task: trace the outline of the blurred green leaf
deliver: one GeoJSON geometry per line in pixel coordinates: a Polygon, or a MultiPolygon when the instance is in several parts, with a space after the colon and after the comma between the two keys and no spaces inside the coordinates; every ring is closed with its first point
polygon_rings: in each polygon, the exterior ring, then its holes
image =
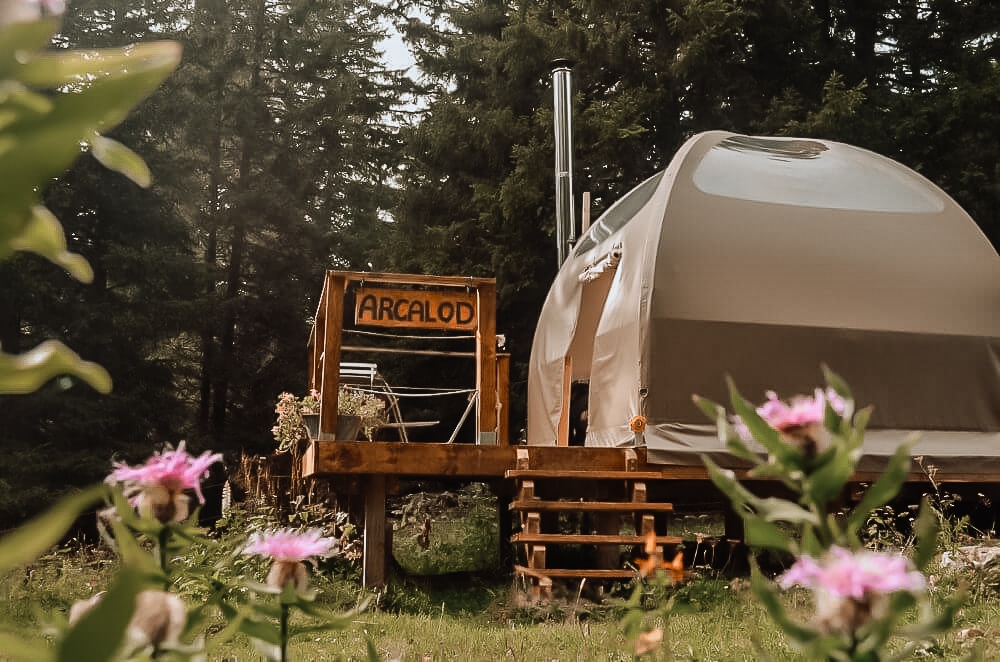
{"type": "Polygon", "coordinates": [[[803,491],[816,503],[824,504],[839,496],[855,471],[856,466],[860,457],[841,445],[836,444],[833,446],[834,452],[825,462],[820,463],[807,477],[803,484],[803,491]]]}
{"type": "Polygon", "coordinates": [[[762,445],[778,464],[790,469],[803,469],[804,457],[800,450],[785,442],[780,433],[759,416],[755,406],[741,396],[732,380],[728,379],[729,390],[734,411],[747,427],[752,437],[762,445]]]}
{"type": "Polygon", "coordinates": [[[25,354],[13,355],[0,352],[0,394],[23,394],[36,390],[49,380],[60,375],[71,375],[83,380],[100,393],[110,393],[112,386],[111,377],[99,364],[82,360],[76,353],[60,342],[47,340],[25,354]]]}
{"type": "Polygon", "coordinates": [[[137,90],[128,96],[136,100],[143,98],[155,89],[159,84],[179,63],[181,55],[181,44],[171,41],[149,41],[118,48],[90,49],[79,49],[65,52],[41,50],[45,46],[33,49],[34,55],[21,63],[13,77],[28,85],[48,89],[74,84],[83,84],[92,79],[103,79],[131,77],[136,81],[137,90]],[[148,75],[161,77],[154,82],[148,75]]]}
{"type": "Polygon", "coordinates": [[[23,227],[19,235],[11,239],[11,247],[15,250],[32,252],[48,259],[55,264],[63,268],[80,282],[89,283],[93,281],[93,271],[86,259],[78,254],[69,252],[62,226],[56,217],[46,208],[40,205],[35,205],[27,223],[23,227]]]}
{"type": "Polygon", "coordinates": [[[789,552],[794,552],[794,546],[787,532],[778,527],[772,522],[753,516],[744,516],[744,530],[746,543],[752,547],[789,552]]]}
{"type": "Polygon", "coordinates": [[[692,397],[693,402],[705,413],[709,420],[716,422],[720,417],[725,417],[725,408],[711,400],[695,394],[692,397]]]}
{"type": "Polygon", "coordinates": [[[239,631],[252,638],[257,639],[272,645],[276,646],[280,645],[280,633],[277,625],[267,621],[261,621],[250,619],[243,619],[240,623],[239,631]]]}
{"type": "Polygon", "coordinates": [[[815,526],[820,524],[818,517],[815,513],[797,504],[787,500],[774,497],[769,497],[762,499],[758,499],[752,504],[760,517],[773,522],[784,522],[797,525],[804,524],[815,526]]]}
{"type": "Polygon", "coordinates": [[[6,570],[20,566],[30,562],[61,540],[75,520],[88,509],[101,502],[107,488],[101,485],[97,485],[63,499],[45,513],[0,539],[0,570],[6,570]]]}
{"type": "Polygon", "coordinates": [[[59,18],[49,17],[37,21],[29,22],[13,23],[0,27],[0,80],[18,78],[13,73],[20,65],[18,53],[38,51],[47,47],[59,27],[59,18]]]}
{"type": "Polygon", "coordinates": [[[853,395],[847,383],[836,373],[830,369],[827,365],[823,364],[821,368],[826,384],[832,388],[836,393],[846,400],[853,400],[853,395]]]}
{"type": "Polygon", "coordinates": [[[938,543],[939,523],[937,517],[930,505],[928,498],[924,497],[921,502],[921,506],[914,528],[916,543],[913,558],[914,563],[918,570],[923,571],[935,556],[937,551],[938,543]]]}
{"type": "Polygon", "coordinates": [[[127,177],[141,187],[147,188],[151,185],[152,177],[150,170],[141,157],[123,144],[96,133],[91,140],[91,152],[96,159],[108,169],[119,173],[127,177]]]}

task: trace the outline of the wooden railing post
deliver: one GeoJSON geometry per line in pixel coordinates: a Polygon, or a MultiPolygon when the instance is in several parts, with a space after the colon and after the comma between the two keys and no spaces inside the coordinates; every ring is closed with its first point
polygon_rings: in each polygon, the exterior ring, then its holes
{"type": "Polygon", "coordinates": [[[323,347],[321,365],[322,377],[319,434],[319,440],[334,440],[338,419],[338,405],[342,333],[347,278],[343,273],[327,272],[326,294],[323,316],[325,320],[323,337],[317,337],[317,344],[323,347]]]}
{"type": "Polygon", "coordinates": [[[483,282],[477,286],[478,312],[478,325],[476,333],[476,357],[477,363],[476,376],[477,388],[479,396],[477,406],[477,444],[493,445],[497,443],[498,432],[497,401],[497,364],[496,313],[496,286],[494,282],[483,282]]]}

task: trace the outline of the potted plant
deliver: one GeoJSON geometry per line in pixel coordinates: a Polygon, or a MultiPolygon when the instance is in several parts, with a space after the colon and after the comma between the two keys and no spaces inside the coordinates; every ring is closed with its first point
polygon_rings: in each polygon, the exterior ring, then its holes
{"type": "Polygon", "coordinates": [[[275,409],[276,417],[276,425],[271,429],[275,439],[278,443],[278,452],[286,452],[290,450],[299,442],[318,435],[318,424],[320,397],[320,393],[313,388],[308,395],[298,399],[291,392],[282,392],[279,396],[275,409]]]}
{"type": "MultiPolygon", "coordinates": [[[[285,452],[294,448],[297,442],[319,437],[319,410],[321,394],[313,388],[307,396],[299,398],[288,392],[281,393],[275,406],[276,424],[271,430],[278,444],[278,452],[285,452]]],[[[335,439],[351,441],[357,439],[359,432],[363,432],[366,438],[370,441],[375,430],[386,422],[385,402],[376,394],[345,386],[339,388],[338,409],[338,424],[335,439]]]]}
{"type": "MultiPolygon", "coordinates": [[[[339,392],[338,403],[338,413],[340,418],[357,417],[359,429],[368,441],[372,441],[373,432],[386,423],[386,404],[384,400],[374,393],[346,386],[341,386],[339,392]]],[[[357,429],[353,436],[341,437],[339,423],[337,439],[354,439],[357,435],[357,429]]]]}

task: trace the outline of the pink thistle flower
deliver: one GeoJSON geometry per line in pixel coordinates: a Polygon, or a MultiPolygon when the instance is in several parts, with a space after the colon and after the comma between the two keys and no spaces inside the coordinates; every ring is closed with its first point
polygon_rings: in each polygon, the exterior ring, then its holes
{"type": "Polygon", "coordinates": [[[797,585],[813,590],[817,599],[816,622],[825,630],[854,630],[880,615],[886,609],[887,595],[900,591],[919,592],[926,588],[925,576],[915,569],[909,560],[899,555],[865,550],[854,552],[835,546],[830,548],[824,557],[819,561],[807,556],[800,557],[777,581],[784,589],[797,585]]]}
{"type": "Polygon", "coordinates": [[[864,550],[853,553],[840,547],[832,546],[820,563],[807,556],[802,557],[780,578],[779,583],[786,588],[792,585],[798,585],[813,589],[823,589],[835,597],[861,600],[869,593],[891,593],[899,591],[917,592],[926,587],[926,581],[922,573],[914,569],[909,560],[899,555],[864,550]]]}
{"type": "Polygon", "coordinates": [[[249,555],[258,555],[285,562],[299,562],[307,560],[313,557],[326,557],[335,552],[338,545],[337,539],[331,538],[323,538],[321,529],[310,529],[303,531],[297,531],[293,529],[283,529],[269,532],[252,534],[248,543],[242,553],[249,555]]]}
{"type": "MultiPolygon", "coordinates": [[[[767,391],[767,401],[756,409],[757,414],[773,428],[785,435],[786,440],[800,446],[811,457],[828,445],[828,435],[823,425],[827,402],[837,415],[842,415],[846,409],[846,401],[830,387],[825,390],[817,388],[812,396],[795,396],[787,403],[779,399],[774,391],[767,391]]],[[[743,419],[735,415],[732,419],[733,428],[741,439],[748,442],[754,440],[743,419]]]]}
{"type": "Polygon", "coordinates": [[[273,559],[266,582],[268,586],[280,590],[291,580],[297,591],[303,592],[307,589],[308,578],[304,561],[308,560],[312,561],[314,557],[325,557],[337,552],[338,540],[331,538],[323,538],[321,529],[312,529],[298,531],[291,529],[279,530],[253,534],[242,553],[249,555],[257,555],[273,559]]]}
{"type": "Polygon", "coordinates": [[[199,481],[206,476],[211,465],[222,460],[222,454],[206,452],[197,457],[190,456],[184,448],[185,442],[181,441],[175,449],[152,455],[143,466],[131,467],[123,463],[116,463],[108,480],[137,486],[139,494],[131,502],[141,509],[147,505],[160,522],[173,521],[177,522],[186,519],[188,512],[187,499],[183,490],[194,489],[200,504],[205,502],[199,481]]]}
{"type": "Polygon", "coordinates": [[[767,392],[768,401],[756,409],[757,413],[774,428],[783,432],[793,428],[798,428],[823,423],[826,404],[828,400],[832,409],[839,414],[843,414],[845,407],[845,400],[830,388],[825,391],[817,388],[813,397],[805,396],[797,396],[791,399],[788,404],[780,400],[773,391],[767,392]]]}

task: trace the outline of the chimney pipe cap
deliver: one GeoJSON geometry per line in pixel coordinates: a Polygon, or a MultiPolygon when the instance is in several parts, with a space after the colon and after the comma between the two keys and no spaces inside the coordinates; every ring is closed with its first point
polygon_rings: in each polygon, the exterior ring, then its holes
{"type": "Polygon", "coordinates": [[[567,58],[559,58],[551,61],[551,67],[553,71],[561,69],[572,69],[576,62],[577,61],[567,58]]]}

